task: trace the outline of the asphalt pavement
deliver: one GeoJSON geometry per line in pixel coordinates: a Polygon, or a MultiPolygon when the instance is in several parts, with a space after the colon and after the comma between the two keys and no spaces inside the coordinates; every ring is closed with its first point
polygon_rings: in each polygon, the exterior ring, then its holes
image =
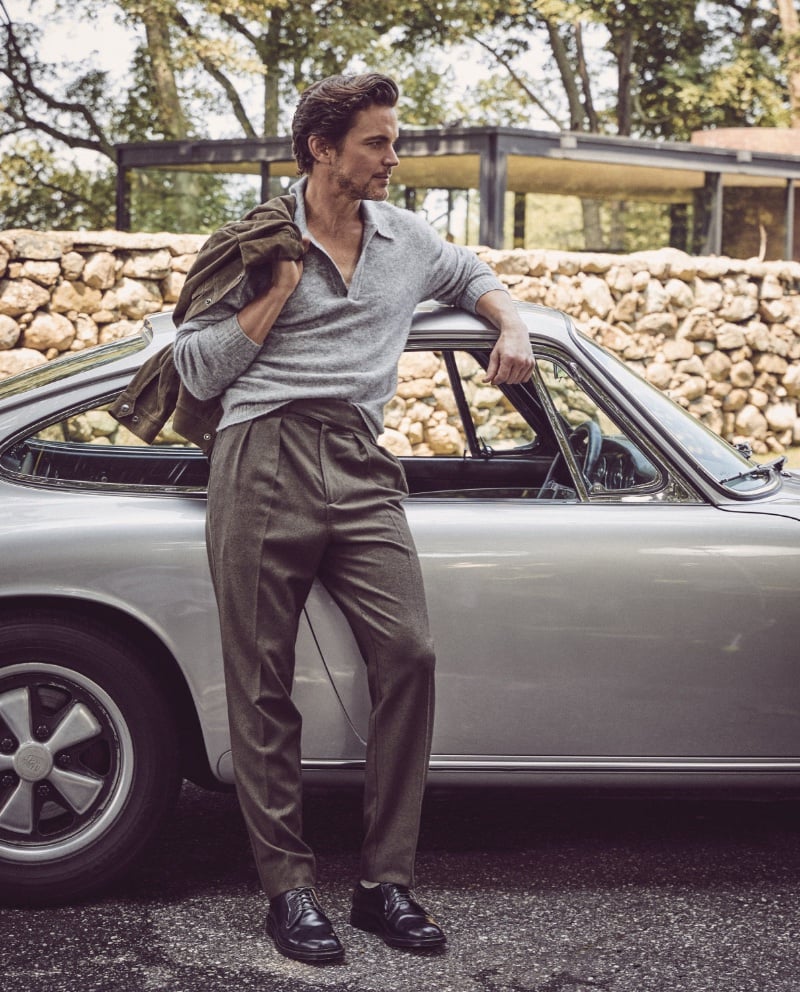
{"type": "Polygon", "coordinates": [[[798,992],[800,988],[800,803],[654,797],[600,797],[577,793],[435,792],[426,801],[418,861],[417,895],[447,931],[450,943],[442,954],[416,955],[389,949],[376,937],[351,929],[347,920],[351,887],[357,875],[360,820],[358,794],[313,792],[306,803],[306,832],[318,854],[321,897],[348,951],[343,964],[312,967],[281,958],[263,935],[264,901],[259,891],[236,798],[186,786],[178,810],[132,875],[104,897],[62,908],[0,910],[0,989],[4,992],[490,992],[798,992]]]}

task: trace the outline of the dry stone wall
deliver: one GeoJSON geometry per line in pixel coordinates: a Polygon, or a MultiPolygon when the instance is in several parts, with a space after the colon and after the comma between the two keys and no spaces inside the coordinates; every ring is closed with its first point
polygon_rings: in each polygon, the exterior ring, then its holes
{"type": "Polygon", "coordinates": [[[0,378],[12,375],[70,351],[75,351],[132,334],[143,317],[175,304],[186,274],[206,236],[159,234],[129,234],[118,232],[39,233],[25,230],[0,231],[0,378]]]}
{"type": "Polygon", "coordinates": [[[689,256],[673,249],[622,255],[538,251],[480,252],[517,299],[551,305],[572,315],[579,327],[680,403],[718,433],[732,440],[748,440],[756,452],[781,452],[800,443],[800,263],[689,256]]]}
{"type": "MultiPolygon", "coordinates": [[[[541,303],[567,311],[586,332],[671,395],[714,430],[732,440],[748,440],[757,452],[779,451],[800,444],[800,263],[689,256],[670,249],[628,255],[477,249],[517,299],[541,303]]],[[[204,236],[107,232],[40,232],[18,230],[0,232],[0,379],[61,355],[130,334],[143,317],[173,305],[204,236]]],[[[412,410],[391,409],[392,423],[403,426],[414,448],[444,420],[433,396],[420,403],[419,387],[403,383],[412,410]]]]}

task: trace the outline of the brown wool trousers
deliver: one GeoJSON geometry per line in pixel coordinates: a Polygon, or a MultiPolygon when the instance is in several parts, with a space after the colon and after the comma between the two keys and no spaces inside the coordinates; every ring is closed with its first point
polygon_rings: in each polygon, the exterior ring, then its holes
{"type": "Polygon", "coordinates": [[[431,745],[434,659],[419,564],[402,505],[407,488],[399,462],[374,442],[356,408],[342,401],[295,401],[265,416],[221,430],[215,443],[210,471],[207,543],[220,617],[233,758],[238,793],[262,886],[270,898],[290,888],[315,884],[315,857],[302,838],[302,798],[300,768],[301,717],[291,699],[298,622],[314,577],[320,578],[349,621],[366,665],[372,705],[367,744],[361,878],[412,885],[421,805],[431,745]]]}

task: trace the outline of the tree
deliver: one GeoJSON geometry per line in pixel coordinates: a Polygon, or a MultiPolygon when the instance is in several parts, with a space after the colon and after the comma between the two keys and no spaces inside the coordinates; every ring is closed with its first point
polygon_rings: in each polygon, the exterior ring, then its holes
{"type": "MultiPolygon", "coordinates": [[[[467,30],[504,70],[522,93],[555,124],[565,130],[688,140],[694,131],[713,126],[776,125],[786,123],[787,91],[787,54],[782,54],[775,11],[763,0],[725,0],[701,3],[695,0],[538,0],[520,7],[498,2],[492,14],[485,9],[467,30]],[[536,38],[549,57],[538,79],[519,71],[520,56],[536,38]]],[[[583,201],[585,243],[600,246],[606,241],[598,202],[583,201]]],[[[623,205],[616,202],[608,211],[610,246],[623,248],[622,232],[635,226],[628,220],[622,225],[623,205]]],[[[642,214],[645,228],[653,223],[650,207],[642,214]]]]}
{"type": "Polygon", "coordinates": [[[791,127],[800,127],[800,19],[793,0],[777,0],[778,15],[783,37],[783,51],[786,64],[791,115],[791,127]]]}
{"type": "Polygon", "coordinates": [[[0,228],[32,227],[46,230],[55,227],[67,229],[101,229],[113,226],[115,173],[110,165],[98,170],[80,169],[60,158],[34,139],[21,137],[9,143],[3,154],[3,166],[0,172],[0,228]]]}
{"type": "MultiPolygon", "coordinates": [[[[769,0],[496,0],[481,0],[470,5],[458,0],[443,0],[422,8],[413,0],[403,3],[405,28],[399,32],[398,43],[410,51],[427,41],[444,48],[457,39],[470,39],[514,86],[518,94],[553,126],[566,131],[688,139],[692,130],[724,121],[724,125],[782,123],[787,101],[786,58],[776,13],[769,0]],[[543,54],[535,74],[523,68],[522,58],[534,50],[543,54]]],[[[798,37],[785,28],[786,38],[797,48],[798,37]]],[[[793,9],[792,0],[780,0],[781,4],[793,9]]]]}
{"type": "MultiPolygon", "coordinates": [[[[503,90],[517,106],[525,102],[547,125],[561,130],[645,137],[688,139],[693,131],[707,127],[781,123],[786,94],[775,31],[775,15],[765,0],[571,0],[480,0],[470,6],[454,0],[442,0],[421,10],[410,0],[406,5],[407,30],[400,33],[399,43],[412,51],[423,38],[443,47],[456,34],[473,41],[496,71],[492,84],[493,114],[502,114],[508,104],[497,96],[503,90]],[[535,72],[524,66],[532,51],[542,54],[535,72]]],[[[610,238],[611,246],[622,248],[622,225],[604,222],[599,201],[583,200],[585,244],[600,247],[610,238]]],[[[618,202],[605,212],[619,223],[625,211],[618,202]]],[[[653,223],[649,213],[643,224],[653,223]]]]}
{"type": "MultiPolygon", "coordinates": [[[[788,79],[796,79],[797,26],[792,0],[779,0],[778,12],[765,0],[481,0],[397,0],[380,6],[357,0],[115,0],[118,16],[135,37],[128,93],[108,101],[108,78],[90,64],[71,66],[65,83],[64,68],[45,65],[38,56],[33,27],[7,23],[0,75],[6,82],[0,101],[0,136],[35,136],[43,148],[42,164],[60,148],[95,154],[107,170],[116,142],[206,136],[208,119],[226,122],[217,137],[286,134],[289,108],[312,78],[377,65],[398,76],[404,91],[401,115],[411,125],[435,125],[461,118],[474,123],[541,123],[564,130],[683,139],[702,127],[785,123],[789,118],[788,79]],[[488,73],[457,93],[447,57],[465,43],[481,54],[488,73]]],[[[187,177],[170,179],[175,211],[196,209],[198,202],[187,177]]],[[[69,16],[92,16],[108,5],[106,0],[55,0],[69,16]]],[[[594,205],[586,203],[586,227],[601,230],[594,205]]],[[[199,226],[191,215],[175,215],[176,226],[199,226]]]]}
{"type": "MultiPolygon", "coordinates": [[[[167,26],[155,5],[143,4],[146,45],[134,49],[130,92],[122,102],[108,101],[109,77],[90,65],[72,66],[73,77],[59,87],[57,69],[42,62],[37,53],[35,25],[15,24],[7,17],[0,74],[8,80],[1,111],[2,137],[24,136],[24,141],[10,141],[4,159],[3,196],[0,200],[0,221],[5,226],[24,223],[55,227],[109,226],[114,223],[114,143],[142,136],[178,138],[188,136],[188,125],[177,91],[177,82],[172,68],[167,26]],[[56,151],[60,147],[95,156],[94,168],[88,168],[56,151]]],[[[178,217],[193,200],[187,187],[176,200],[178,217]]]]}
{"type": "MultiPolygon", "coordinates": [[[[374,51],[378,65],[387,62],[386,36],[393,18],[390,12],[376,22],[374,9],[363,0],[341,0],[329,3],[318,0],[275,0],[268,4],[244,0],[117,0],[118,16],[139,40],[133,47],[129,92],[120,100],[108,101],[108,75],[89,65],[70,65],[68,81],[60,83],[66,68],[44,65],[37,53],[35,26],[6,22],[0,74],[7,81],[0,109],[0,136],[36,135],[42,150],[39,173],[28,176],[33,187],[41,186],[45,161],[52,164],[57,147],[95,154],[101,162],[114,160],[114,145],[122,141],[206,136],[205,122],[211,115],[231,122],[226,137],[284,133],[288,123],[283,109],[311,79],[350,68],[374,51]]],[[[209,222],[204,202],[202,218],[197,215],[202,202],[196,176],[174,173],[165,183],[172,193],[170,211],[139,205],[138,224],[151,226],[170,218],[177,229],[206,229],[209,222]]],[[[433,70],[401,53],[394,63],[405,63],[418,122],[424,122],[422,95],[434,96],[433,70]]],[[[105,5],[101,0],[83,0],[82,9],[90,16],[105,5]]],[[[48,216],[46,199],[36,214],[48,216]]],[[[430,113],[437,114],[438,101],[430,100],[430,113]]],[[[74,17],[74,3],[63,7],[74,17]]],[[[53,227],[62,219],[50,213],[53,227]]],[[[68,174],[61,168],[58,182],[68,174]]],[[[47,183],[56,183],[55,171],[47,183]]]]}

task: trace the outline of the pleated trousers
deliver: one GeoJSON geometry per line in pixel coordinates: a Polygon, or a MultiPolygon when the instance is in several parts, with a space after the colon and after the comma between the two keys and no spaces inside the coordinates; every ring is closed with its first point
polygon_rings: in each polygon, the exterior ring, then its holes
{"type": "Polygon", "coordinates": [[[361,878],[412,885],[422,799],[430,754],[434,707],[434,660],[420,567],[402,503],[407,491],[401,465],[372,439],[357,409],[343,400],[295,401],[265,416],[220,430],[211,457],[206,541],[219,611],[236,787],[263,889],[271,897],[294,887],[316,884],[315,858],[302,834],[301,716],[291,698],[299,620],[314,577],[319,577],[348,620],[366,666],[371,703],[366,759],[361,878]]]}

